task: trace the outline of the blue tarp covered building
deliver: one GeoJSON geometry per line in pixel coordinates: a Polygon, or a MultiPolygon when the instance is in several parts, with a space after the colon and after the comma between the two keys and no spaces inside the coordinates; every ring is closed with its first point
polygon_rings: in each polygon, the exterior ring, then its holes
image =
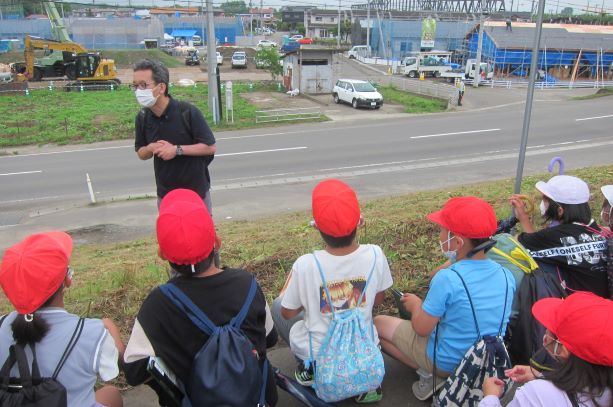
{"type": "MultiPolygon", "coordinates": [[[[538,68],[560,79],[570,79],[575,71],[575,77],[610,79],[613,74],[613,27],[603,26],[552,24],[544,24],[542,34],[538,63],[538,68]]],[[[482,59],[494,64],[498,75],[528,76],[535,31],[535,23],[513,23],[511,31],[506,29],[505,22],[486,22],[484,29],[484,34],[482,48],[482,59]]],[[[478,24],[470,32],[467,37],[469,50],[472,58],[476,57],[478,42],[478,24]]]]}

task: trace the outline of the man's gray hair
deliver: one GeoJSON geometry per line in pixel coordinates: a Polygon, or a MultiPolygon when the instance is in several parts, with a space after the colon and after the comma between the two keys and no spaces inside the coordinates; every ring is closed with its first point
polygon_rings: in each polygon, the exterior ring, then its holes
{"type": "Polygon", "coordinates": [[[157,84],[164,83],[166,86],[165,95],[168,96],[169,80],[169,72],[167,67],[160,62],[148,59],[144,59],[134,64],[133,69],[134,72],[139,71],[143,71],[150,70],[152,73],[152,77],[153,81],[157,84]]]}

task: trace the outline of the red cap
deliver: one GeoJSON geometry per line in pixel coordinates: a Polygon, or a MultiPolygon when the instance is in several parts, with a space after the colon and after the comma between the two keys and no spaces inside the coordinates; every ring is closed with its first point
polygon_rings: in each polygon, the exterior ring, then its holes
{"type": "Polygon", "coordinates": [[[483,200],[472,196],[456,197],[449,199],[441,210],[427,215],[428,219],[442,226],[457,235],[473,239],[488,238],[494,234],[497,227],[497,223],[495,213],[491,205],[483,200]]]}
{"type": "Polygon", "coordinates": [[[538,301],[533,305],[532,310],[534,317],[556,336],[569,352],[586,361],[593,364],[613,367],[613,301],[605,299],[589,292],[576,292],[565,299],[553,298],[546,298],[538,301]]]}
{"type": "Polygon", "coordinates": [[[331,179],[320,182],[314,189],[312,195],[312,210],[314,219],[318,229],[322,232],[333,237],[342,237],[350,235],[356,228],[360,221],[360,209],[358,200],[354,191],[346,184],[339,180],[331,179]]]}
{"type": "Polygon", "coordinates": [[[19,314],[30,314],[40,308],[58,289],[66,277],[73,246],[72,239],[69,235],[63,232],[48,232],[31,235],[6,250],[0,268],[0,284],[6,295],[19,314]]]}
{"type": "Polygon", "coordinates": [[[168,193],[161,201],[159,215],[157,221],[157,236],[159,247],[164,258],[173,263],[180,265],[194,265],[207,258],[213,250],[215,239],[215,228],[210,215],[201,197],[193,191],[185,189],[177,189],[168,193]]]}

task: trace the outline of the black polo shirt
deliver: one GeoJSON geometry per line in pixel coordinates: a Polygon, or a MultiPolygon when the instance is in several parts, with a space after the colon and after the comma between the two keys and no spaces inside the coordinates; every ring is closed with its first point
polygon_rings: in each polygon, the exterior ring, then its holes
{"type": "MultiPolygon", "coordinates": [[[[201,143],[213,146],[216,142],[214,136],[200,110],[187,102],[179,102],[171,97],[169,105],[159,118],[148,109],[137,114],[135,121],[135,151],[157,140],[165,140],[174,145],[189,145],[201,143]],[[187,128],[182,115],[181,105],[190,112],[186,115],[190,123],[191,131],[187,128]]],[[[182,155],[166,162],[154,155],[154,168],[158,197],[162,198],[172,190],[180,188],[190,189],[197,192],[203,199],[210,186],[210,181],[208,173],[208,165],[212,160],[213,156],[188,156],[182,155]]]]}

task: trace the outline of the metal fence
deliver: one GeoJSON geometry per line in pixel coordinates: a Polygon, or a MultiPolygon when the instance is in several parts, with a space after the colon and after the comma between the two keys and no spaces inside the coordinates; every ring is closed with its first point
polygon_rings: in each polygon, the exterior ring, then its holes
{"type": "MultiPolygon", "coordinates": [[[[598,89],[608,87],[613,87],[613,81],[537,81],[534,88],[543,90],[550,89],[567,89],[588,88],[598,89]]],[[[508,89],[515,88],[527,88],[529,84],[529,81],[506,80],[482,80],[479,82],[481,86],[488,86],[494,88],[504,88],[508,89]]],[[[472,85],[474,80],[468,79],[464,82],[468,85],[472,85]]]]}
{"type": "Polygon", "coordinates": [[[303,108],[281,109],[275,109],[257,110],[255,115],[256,123],[278,122],[285,121],[291,121],[306,120],[319,119],[323,116],[320,107],[313,107],[311,108],[303,108]]]}

